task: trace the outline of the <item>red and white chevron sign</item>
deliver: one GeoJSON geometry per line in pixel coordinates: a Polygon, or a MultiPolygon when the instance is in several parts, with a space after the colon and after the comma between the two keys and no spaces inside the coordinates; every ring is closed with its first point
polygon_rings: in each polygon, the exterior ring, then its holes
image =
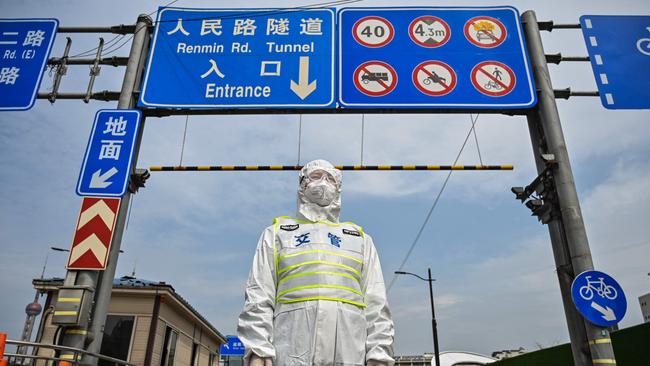
{"type": "Polygon", "coordinates": [[[78,270],[104,270],[106,266],[110,247],[113,235],[113,231],[121,200],[120,198],[112,198],[84,197],[83,200],[67,265],[67,269],[78,270]]]}

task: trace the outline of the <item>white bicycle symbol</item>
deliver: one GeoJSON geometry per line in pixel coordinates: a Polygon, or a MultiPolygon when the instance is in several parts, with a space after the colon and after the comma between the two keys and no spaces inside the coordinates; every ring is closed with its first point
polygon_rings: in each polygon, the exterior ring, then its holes
{"type": "Polygon", "coordinates": [[[610,300],[613,300],[617,298],[617,291],[614,286],[605,284],[603,277],[599,277],[598,280],[590,280],[591,276],[586,276],[587,284],[579,288],[579,293],[582,298],[587,301],[591,300],[594,296],[594,292],[602,298],[606,298],[610,300]]]}
{"type": "MultiPolygon", "coordinates": [[[[650,56],[650,38],[642,38],[638,40],[636,44],[637,48],[641,53],[645,55],[650,56]]],[[[645,28],[650,32],[650,27],[645,28]]]]}

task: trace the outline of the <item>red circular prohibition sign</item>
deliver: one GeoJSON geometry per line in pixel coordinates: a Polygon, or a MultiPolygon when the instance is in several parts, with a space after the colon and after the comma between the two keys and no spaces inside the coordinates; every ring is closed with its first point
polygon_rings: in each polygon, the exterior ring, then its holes
{"type": "Polygon", "coordinates": [[[442,96],[450,93],[456,87],[457,79],[455,72],[449,65],[439,61],[425,61],[415,67],[412,74],[412,80],[417,89],[426,95],[435,96],[442,96]],[[442,90],[432,90],[437,83],[442,90]],[[428,70],[426,66],[432,66],[428,70]],[[440,74],[436,72],[437,68],[440,74]]]}
{"type": "Polygon", "coordinates": [[[445,21],[440,18],[433,16],[428,15],[426,16],[421,16],[415,19],[410,23],[409,28],[409,36],[413,42],[423,47],[430,48],[434,48],[439,47],[447,43],[450,38],[451,34],[451,29],[445,21]],[[428,35],[429,39],[435,41],[435,43],[428,43],[419,39],[415,35],[415,28],[419,21],[425,22],[425,24],[429,24],[424,20],[433,20],[431,24],[437,23],[441,25],[445,31],[443,38],[437,41],[433,37],[435,35],[428,35]]]}
{"type": "Polygon", "coordinates": [[[373,48],[378,48],[386,45],[391,42],[394,37],[395,33],[394,28],[390,22],[386,19],[381,17],[375,16],[368,16],[360,19],[353,25],[352,32],[353,38],[360,44],[366,47],[373,48]],[[370,43],[363,41],[360,37],[357,32],[359,26],[364,22],[371,20],[378,21],[387,27],[389,34],[387,38],[379,43],[370,43]]]}
{"type": "Polygon", "coordinates": [[[464,27],[464,35],[469,42],[481,48],[493,48],[499,46],[505,41],[507,34],[507,30],[502,22],[495,18],[484,16],[478,16],[468,20],[464,27]],[[482,21],[495,24],[499,29],[501,34],[498,38],[491,30],[478,30],[476,33],[477,40],[470,33],[470,28],[482,21]],[[480,40],[483,36],[483,38],[489,40],[493,43],[481,43],[480,40]]]}
{"type": "Polygon", "coordinates": [[[501,62],[493,61],[485,61],[478,64],[472,69],[471,76],[472,83],[478,91],[485,95],[499,97],[509,94],[514,88],[516,84],[516,77],[511,68],[501,62]],[[507,75],[508,80],[503,80],[503,74],[504,70],[507,75]],[[488,81],[485,83],[479,82],[479,78],[488,81]],[[486,66],[491,67],[494,71],[486,70],[486,66]]]}
{"type": "Polygon", "coordinates": [[[395,69],[387,63],[379,61],[368,61],[358,66],[355,70],[353,76],[353,80],[356,87],[360,92],[369,96],[376,97],[387,95],[395,89],[398,79],[395,69]],[[371,87],[375,87],[373,91],[371,87]]]}

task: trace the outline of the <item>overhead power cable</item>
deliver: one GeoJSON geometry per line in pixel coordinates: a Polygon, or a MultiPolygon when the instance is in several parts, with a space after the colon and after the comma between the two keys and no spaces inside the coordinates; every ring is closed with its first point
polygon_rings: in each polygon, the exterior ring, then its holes
{"type": "MultiPolygon", "coordinates": [[[[436,207],[448,183],[453,172],[452,169],[447,175],[428,212],[413,241],[410,246],[397,271],[402,271],[404,266],[408,260],[419,240],[430,219],[432,214],[436,207]]],[[[478,114],[475,119],[470,115],[471,122],[472,124],[454,161],[454,165],[457,163],[473,131],[479,116],[478,114]]],[[[387,292],[389,292],[397,279],[397,275],[394,274],[387,288],[387,292]]]]}
{"type": "MultiPolygon", "coordinates": [[[[344,5],[364,1],[366,0],[338,0],[321,3],[273,10],[254,12],[243,12],[220,17],[220,19],[226,19],[238,17],[244,15],[248,17],[256,17],[289,13],[322,8],[332,6],[344,5]]],[[[108,52],[104,55],[112,54],[123,47],[134,37],[135,33],[128,37],[116,48],[108,52]]],[[[97,47],[69,57],[72,58],[87,57],[89,52],[91,53],[98,48],[97,47]]],[[[124,35],[118,35],[107,42],[107,43],[118,42],[124,38],[124,35]],[[116,41],[117,37],[121,37],[120,39],[116,41]]],[[[185,21],[196,21],[210,19],[214,18],[200,17],[198,18],[194,18],[182,19],[185,21]]],[[[178,20],[169,20],[165,21],[155,20],[153,24],[168,22],[175,22],[178,20]]],[[[166,7],[180,0],[176,0],[164,6],[166,7]]],[[[147,14],[149,16],[157,12],[157,10],[147,14]]],[[[143,28],[135,32],[141,31],[147,28],[143,28]]]]}

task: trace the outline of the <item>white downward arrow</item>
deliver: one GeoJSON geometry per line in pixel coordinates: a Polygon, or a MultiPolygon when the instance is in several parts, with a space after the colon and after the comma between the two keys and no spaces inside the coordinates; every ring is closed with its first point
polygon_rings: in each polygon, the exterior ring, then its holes
{"type": "Polygon", "coordinates": [[[94,255],[100,263],[104,263],[107,251],[106,247],[104,245],[94,233],[87,238],[79,244],[73,248],[70,257],[69,264],[73,263],[77,260],[83,255],[90,250],[94,255]]]}
{"type": "Polygon", "coordinates": [[[317,80],[312,81],[314,82],[309,83],[309,56],[301,56],[299,60],[299,78],[297,83],[291,80],[290,85],[290,89],[299,97],[304,100],[308,96],[317,88],[317,80]]]}
{"type": "Polygon", "coordinates": [[[595,302],[591,301],[591,307],[595,309],[597,311],[602,314],[603,319],[607,320],[608,321],[612,321],[616,320],[616,315],[615,315],[613,310],[607,306],[604,308],[595,302]]]}
{"type": "Polygon", "coordinates": [[[118,171],[115,167],[111,167],[108,171],[101,175],[101,169],[99,169],[92,175],[89,187],[92,188],[105,188],[111,185],[113,182],[105,182],[118,172],[118,171]]]}
{"type": "Polygon", "coordinates": [[[95,204],[88,208],[80,214],[77,230],[84,226],[91,220],[96,216],[99,216],[108,228],[112,228],[115,214],[111,209],[104,201],[100,199],[95,204]]]}

